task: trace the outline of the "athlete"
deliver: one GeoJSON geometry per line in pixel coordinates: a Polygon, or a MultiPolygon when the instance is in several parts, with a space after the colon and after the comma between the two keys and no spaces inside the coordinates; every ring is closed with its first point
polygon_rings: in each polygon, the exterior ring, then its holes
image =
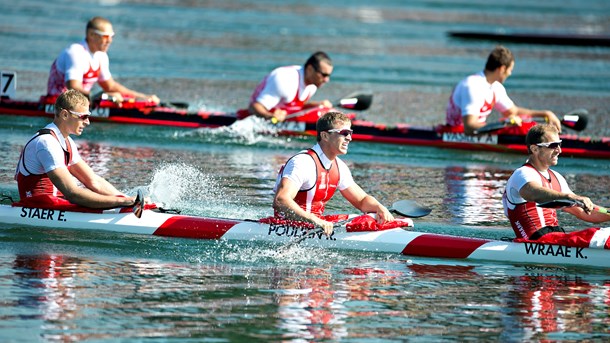
{"type": "Polygon", "coordinates": [[[309,222],[324,229],[326,234],[330,235],[333,230],[333,223],[322,218],[326,202],[330,200],[337,188],[345,198],[356,208],[363,212],[374,212],[377,216],[377,222],[381,224],[394,221],[393,215],[373,197],[369,195],[359,186],[355,182],[348,167],[338,156],[346,154],[351,140],[351,121],[345,114],[338,112],[328,112],[317,120],[317,144],[312,148],[301,152],[289,159],[279,172],[274,189],[275,194],[273,206],[277,216],[287,219],[309,222]]]}
{"type": "Polygon", "coordinates": [[[518,240],[526,240],[570,246],[610,249],[610,227],[602,228],[591,228],[579,231],[567,233],[559,226],[556,210],[538,207],[537,204],[556,200],[572,200],[582,203],[582,207],[568,207],[563,210],[583,220],[593,223],[600,223],[610,221],[610,215],[600,213],[588,197],[575,194],[568,185],[564,177],[556,171],[549,168],[558,164],[558,157],[561,152],[561,141],[555,126],[548,124],[541,124],[532,127],[526,135],[526,141],[529,157],[526,163],[512,174],[507,183],[503,198],[504,211],[512,226],[518,240]]]}
{"type": "Polygon", "coordinates": [[[74,89],[91,98],[91,90],[96,81],[108,97],[119,103],[129,98],[133,98],[158,103],[160,99],[155,95],[145,94],[129,89],[113,79],[109,69],[109,60],[107,51],[113,39],[114,33],[112,25],[107,19],[100,17],[94,17],[87,23],[85,39],[79,43],[75,43],[66,48],[52,64],[48,81],[47,98],[53,99],[68,89],[74,89]]]}
{"type": "Polygon", "coordinates": [[[104,209],[108,208],[134,206],[136,201],[135,197],[129,197],[119,191],[107,181],[94,173],[90,167],[81,157],[75,143],[69,136],[74,135],[79,136],[89,124],[89,99],[77,90],[68,90],[58,97],[55,104],[55,114],[53,122],[37,132],[25,145],[19,159],[15,177],[18,184],[21,206],[39,207],[66,210],[80,210],[80,207],[104,209]],[[86,187],[78,187],[76,179],[86,187]]]}
{"type": "Polygon", "coordinates": [[[489,54],[484,70],[476,74],[471,75],[459,82],[453,91],[448,103],[446,114],[447,125],[456,128],[463,127],[464,133],[468,135],[476,134],[476,130],[486,125],[487,118],[494,109],[502,114],[503,120],[515,126],[521,126],[524,117],[538,117],[543,118],[549,123],[553,125],[561,132],[561,123],[553,112],[546,110],[534,110],[516,106],[507,94],[503,84],[512,73],[515,63],[514,55],[507,47],[498,46],[489,54]]]}
{"type": "Polygon", "coordinates": [[[332,108],[332,103],[327,100],[318,102],[309,100],[321,86],[330,81],[330,77],[333,70],[332,60],[325,52],[317,52],[310,56],[303,66],[287,66],[276,68],[262,80],[253,93],[250,100],[249,113],[268,119],[275,118],[276,121],[281,122],[285,120],[287,114],[296,112],[303,109],[321,106],[328,108],[332,108]]]}

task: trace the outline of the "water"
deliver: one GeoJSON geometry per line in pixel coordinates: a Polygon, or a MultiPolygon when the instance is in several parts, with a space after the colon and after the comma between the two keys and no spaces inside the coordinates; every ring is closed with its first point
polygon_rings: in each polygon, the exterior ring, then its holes
{"type": "MultiPolygon", "coordinates": [[[[389,255],[300,248],[278,258],[274,247],[257,244],[233,244],[99,232],[85,232],[9,226],[0,231],[0,340],[10,342],[51,341],[283,341],[466,341],[607,340],[609,336],[610,275],[606,270],[470,263],[389,255]]],[[[212,110],[233,110],[244,106],[255,84],[274,66],[303,62],[313,50],[326,50],[336,64],[331,83],[322,88],[316,97],[335,99],[357,90],[372,90],[375,96],[372,108],[358,116],[383,123],[405,122],[430,126],[444,120],[444,106],[454,83],[481,68],[493,42],[450,39],[445,33],[450,30],[505,30],[610,33],[610,5],[604,1],[495,2],[475,1],[298,1],[107,1],[58,2],[0,0],[0,69],[18,71],[18,97],[32,100],[45,92],[48,67],[62,48],[81,37],[86,19],[101,14],[112,19],[117,35],[110,50],[111,69],[116,79],[133,88],[158,94],[164,100],[181,101],[212,110]]],[[[278,167],[295,152],[312,145],[312,139],[261,136],[252,133],[256,122],[244,122],[239,129],[218,131],[94,124],[76,141],[93,169],[129,194],[144,186],[158,199],[188,214],[257,219],[271,214],[272,188],[278,167]]],[[[353,142],[346,159],[361,186],[386,204],[409,198],[434,208],[431,215],[415,222],[418,230],[490,238],[512,236],[501,211],[500,196],[510,172],[525,160],[520,156],[353,142]]],[[[607,122],[609,95],[609,48],[520,45],[508,45],[517,55],[516,69],[505,85],[517,104],[563,112],[584,107],[591,113],[589,135],[610,135],[607,122]]],[[[47,119],[0,116],[0,192],[16,197],[17,189],[12,177],[19,150],[35,130],[45,125],[47,119]]],[[[585,193],[600,204],[609,204],[610,167],[607,161],[562,158],[558,169],[566,176],[574,191],[585,193]]],[[[339,195],[329,203],[329,212],[351,212],[351,208],[339,195]]],[[[582,228],[585,224],[563,214],[560,219],[567,227],[582,228]]]]}

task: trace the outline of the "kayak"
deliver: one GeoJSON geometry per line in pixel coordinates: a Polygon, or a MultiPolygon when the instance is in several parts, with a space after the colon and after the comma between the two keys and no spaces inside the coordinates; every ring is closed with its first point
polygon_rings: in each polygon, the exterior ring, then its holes
{"type": "MultiPolygon", "coordinates": [[[[453,132],[442,125],[432,126],[414,126],[407,124],[384,125],[358,119],[354,113],[347,113],[352,118],[353,140],[358,141],[393,144],[423,146],[474,151],[487,151],[499,153],[518,153],[523,155],[527,153],[524,134],[501,129],[472,136],[468,136],[461,132],[453,132]]],[[[244,116],[245,109],[232,113],[199,110],[190,110],[188,104],[180,103],[163,103],[159,105],[143,101],[125,102],[120,105],[108,100],[103,100],[94,104],[90,120],[94,122],[102,122],[190,128],[216,128],[231,125],[244,116]]],[[[562,156],[604,159],[610,159],[610,138],[605,137],[597,138],[568,134],[562,134],[562,156]]],[[[330,109],[317,107],[305,111],[291,114],[291,118],[285,122],[274,124],[271,133],[283,135],[301,135],[316,136],[316,120],[330,109]]],[[[55,105],[43,97],[37,101],[28,101],[14,100],[8,95],[0,97],[0,114],[9,115],[44,117],[53,118],[55,105]]],[[[347,109],[362,110],[368,108],[371,102],[370,95],[357,94],[343,99],[334,105],[347,109]]]]}
{"type": "Polygon", "coordinates": [[[610,46],[610,35],[581,34],[559,33],[551,33],[515,32],[492,32],[470,31],[456,31],[447,33],[449,36],[458,38],[471,39],[502,41],[517,43],[552,45],[589,46],[610,46]]]}
{"type": "Polygon", "coordinates": [[[132,212],[122,213],[117,210],[104,211],[100,213],[90,213],[12,206],[2,204],[0,208],[0,222],[4,227],[25,226],[60,229],[99,230],[136,234],[212,240],[262,242],[284,245],[299,240],[300,246],[319,247],[344,250],[398,254],[416,257],[463,260],[472,262],[477,261],[484,261],[504,263],[591,267],[609,269],[610,250],[581,248],[531,243],[522,243],[419,232],[414,231],[412,227],[404,228],[394,228],[378,231],[350,231],[344,227],[340,227],[329,237],[316,230],[279,223],[221,218],[189,216],[149,209],[144,210],[139,219],[132,212]]]}
{"type": "MultiPolygon", "coordinates": [[[[456,132],[445,132],[441,126],[415,126],[404,124],[385,125],[357,119],[353,119],[352,124],[353,133],[352,138],[356,141],[406,145],[427,146],[440,148],[526,154],[527,150],[525,143],[524,135],[493,132],[471,136],[456,132]]],[[[214,128],[231,125],[237,120],[237,113],[201,111],[191,111],[184,107],[170,104],[153,105],[138,102],[125,104],[120,107],[115,104],[111,106],[103,103],[92,110],[91,121],[131,124],[192,128],[214,128]]],[[[606,159],[610,158],[610,137],[595,138],[570,134],[562,134],[562,156],[606,159]]],[[[295,119],[274,125],[274,132],[284,135],[316,135],[315,120],[330,109],[315,108],[295,119]]],[[[0,114],[11,115],[53,117],[53,105],[37,101],[19,101],[3,98],[0,101],[0,114]]]]}

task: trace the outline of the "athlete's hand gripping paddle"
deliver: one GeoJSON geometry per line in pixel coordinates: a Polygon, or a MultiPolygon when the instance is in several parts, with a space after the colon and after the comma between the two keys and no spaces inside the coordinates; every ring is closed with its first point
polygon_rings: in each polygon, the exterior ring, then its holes
{"type": "Polygon", "coordinates": [[[138,189],[135,201],[133,207],[133,211],[134,215],[138,218],[141,218],[142,214],[144,210],[145,201],[143,193],[141,189],[138,189]]]}

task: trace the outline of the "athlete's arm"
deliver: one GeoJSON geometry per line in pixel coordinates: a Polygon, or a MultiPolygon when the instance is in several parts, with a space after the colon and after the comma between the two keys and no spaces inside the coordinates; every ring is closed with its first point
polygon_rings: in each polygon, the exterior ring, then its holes
{"type": "Polygon", "coordinates": [[[101,81],[98,82],[102,88],[106,93],[111,93],[110,95],[114,96],[117,101],[120,102],[124,101],[124,96],[132,97],[136,99],[140,99],[156,103],[160,102],[159,98],[155,95],[144,94],[128,88],[116,81],[112,77],[107,80],[101,81]]]}
{"type": "Polygon", "coordinates": [[[368,213],[373,212],[377,214],[377,221],[381,224],[393,221],[394,218],[387,208],[380,203],[373,197],[367,194],[360,186],[354,183],[351,186],[341,191],[341,194],[356,208],[363,212],[368,213]]]}
{"type": "Polygon", "coordinates": [[[475,131],[481,128],[487,124],[484,122],[479,122],[478,117],[480,116],[476,115],[473,115],[469,114],[464,116],[463,117],[464,133],[467,135],[471,135],[475,134],[475,131]]]}
{"type": "Polygon", "coordinates": [[[85,90],[83,87],[82,81],[80,80],[68,80],[66,83],[67,90],[68,89],[72,89],[76,90],[80,92],[88,97],[90,96],[90,92],[85,90]]]}
{"type": "Polygon", "coordinates": [[[320,101],[311,101],[306,103],[303,107],[304,108],[322,107],[327,108],[332,108],[334,107],[332,103],[327,99],[320,101]]]}
{"type": "Polygon", "coordinates": [[[310,222],[319,227],[323,228],[326,234],[329,235],[333,232],[333,223],[324,220],[318,217],[314,214],[306,211],[299,206],[294,200],[298,193],[299,189],[295,183],[284,176],[281,180],[276,192],[273,205],[274,209],[288,219],[310,222]]]}
{"type": "MultiPolygon", "coordinates": [[[[72,203],[82,206],[93,208],[106,208],[132,206],[135,201],[135,197],[119,197],[112,195],[108,195],[100,194],[86,188],[79,187],[67,168],[62,166],[48,172],[47,174],[53,183],[64,195],[72,203]]],[[[80,163],[85,163],[81,161],[71,167],[71,169],[80,163]]]]}
{"type": "MultiPolygon", "coordinates": [[[[573,207],[564,209],[565,211],[574,215],[583,220],[589,221],[591,220],[585,219],[593,216],[593,220],[599,219],[599,216],[591,214],[595,206],[589,198],[584,196],[581,196],[571,192],[566,193],[553,190],[542,186],[535,182],[528,182],[521,188],[519,192],[522,198],[531,202],[542,203],[557,200],[568,200],[577,201],[583,204],[582,208],[580,207],[573,207]]],[[[610,219],[606,217],[604,221],[610,219]]],[[[599,221],[591,221],[594,222],[601,222],[599,221]]]]}
{"type": "MultiPolygon", "coordinates": [[[[582,208],[578,206],[569,207],[564,209],[564,211],[569,213],[584,221],[592,223],[599,223],[606,222],[610,221],[610,215],[594,210],[590,213],[588,213],[582,208]]],[[[597,205],[593,204],[593,208],[597,208],[597,205]]]]}
{"type": "Polygon", "coordinates": [[[280,109],[276,109],[272,112],[268,110],[265,106],[258,102],[254,102],[254,103],[250,105],[249,110],[250,113],[268,119],[276,118],[277,121],[280,122],[284,121],[287,114],[285,110],[280,109]]]}
{"type": "Polygon", "coordinates": [[[521,121],[521,116],[534,117],[543,118],[547,122],[552,125],[556,127],[561,134],[561,122],[553,112],[548,110],[535,110],[517,106],[513,106],[508,110],[502,113],[504,117],[509,118],[519,118],[518,125],[520,125],[521,121]]]}
{"type": "Polygon", "coordinates": [[[83,185],[94,192],[104,195],[125,195],[119,191],[112,185],[106,180],[100,176],[94,173],[92,169],[82,160],[75,164],[70,167],[70,173],[76,177],[83,185]]]}

